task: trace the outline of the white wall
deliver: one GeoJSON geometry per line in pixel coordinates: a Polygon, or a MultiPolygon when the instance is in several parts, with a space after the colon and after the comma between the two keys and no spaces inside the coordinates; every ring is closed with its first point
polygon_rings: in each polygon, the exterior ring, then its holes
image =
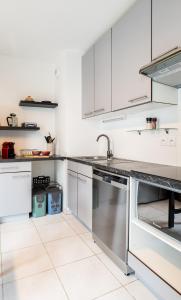
{"type": "Polygon", "coordinates": [[[106,154],[106,141],[100,140],[99,145],[96,141],[96,138],[99,133],[105,133],[109,135],[112,141],[115,156],[136,160],[173,165],[181,165],[181,142],[180,138],[181,122],[181,105],[160,109],[153,111],[147,111],[126,116],[126,120],[122,121],[105,124],[94,119],[81,120],[81,54],[75,51],[66,51],[61,57],[57,65],[60,69],[60,77],[57,81],[57,86],[56,90],[61,100],[59,111],[57,111],[57,120],[56,127],[59,147],[57,151],[64,154],[73,156],[80,155],[106,154]],[[166,135],[165,132],[145,132],[140,136],[136,133],[128,133],[127,130],[135,128],[141,128],[145,126],[145,118],[149,116],[156,116],[159,120],[160,126],[179,127],[179,131],[171,131],[169,135],[166,135]],[[176,137],[176,147],[164,146],[160,146],[161,138],[166,136],[169,142],[170,137],[176,137]]]}
{"type": "Polygon", "coordinates": [[[31,148],[46,149],[46,144],[44,140],[44,135],[50,131],[53,135],[55,132],[55,110],[51,109],[33,108],[24,108],[18,106],[20,99],[24,99],[28,95],[30,95],[37,100],[55,100],[55,79],[54,72],[55,66],[45,62],[37,60],[29,60],[4,56],[0,56],[0,125],[7,125],[6,118],[12,111],[17,114],[19,121],[19,126],[23,121],[37,122],[41,129],[39,132],[6,132],[0,131],[0,148],[3,141],[14,141],[17,154],[19,149],[24,148],[31,148]]]}
{"type": "Polygon", "coordinates": [[[96,140],[99,130],[99,121],[89,120],[82,120],[81,117],[81,56],[80,52],[74,51],[65,51],[58,60],[57,67],[60,71],[60,77],[56,81],[56,95],[60,100],[60,104],[56,116],[56,126],[58,142],[57,147],[57,153],[59,153],[70,156],[89,155],[96,154],[99,150],[96,140]]]}

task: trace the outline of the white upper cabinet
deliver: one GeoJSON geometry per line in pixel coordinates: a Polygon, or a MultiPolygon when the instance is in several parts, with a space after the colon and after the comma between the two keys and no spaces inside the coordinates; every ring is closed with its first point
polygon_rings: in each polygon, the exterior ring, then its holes
{"type": "Polygon", "coordinates": [[[138,0],[134,5],[120,20],[112,29],[112,111],[117,110],[144,103],[151,101],[151,80],[142,75],[139,74],[139,70],[143,65],[148,64],[151,60],[151,0],[138,0]]]}
{"type": "Polygon", "coordinates": [[[94,46],[92,46],[84,55],[82,58],[82,117],[85,118],[93,116],[94,112],[94,46]]]}
{"type": "Polygon", "coordinates": [[[111,111],[111,29],[103,35],[95,44],[95,102],[94,111],[95,115],[100,114],[102,114],[111,111]]]}
{"type": "Polygon", "coordinates": [[[181,47],[181,0],[153,0],[152,3],[152,53],[153,59],[167,52],[172,50],[176,47],[181,47]]]}

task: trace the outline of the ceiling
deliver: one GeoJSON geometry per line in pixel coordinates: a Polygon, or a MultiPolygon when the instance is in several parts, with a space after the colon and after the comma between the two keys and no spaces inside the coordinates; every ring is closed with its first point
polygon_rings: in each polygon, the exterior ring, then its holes
{"type": "Polygon", "coordinates": [[[135,0],[28,0],[9,0],[1,1],[0,18],[0,54],[18,57],[36,58],[50,60],[52,61],[61,51],[69,49],[75,49],[83,51],[87,48],[107,29],[132,5],[135,0]]]}

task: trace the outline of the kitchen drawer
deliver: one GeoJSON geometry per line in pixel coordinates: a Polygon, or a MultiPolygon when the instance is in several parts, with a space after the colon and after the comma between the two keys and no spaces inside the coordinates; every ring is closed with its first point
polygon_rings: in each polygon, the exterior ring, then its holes
{"type": "Polygon", "coordinates": [[[68,170],[75,171],[73,172],[78,172],[78,163],[73,161],[68,160],[68,167],[67,165],[68,170]]]}
{"type": "Polygon", "coordinates": [[[31,178],[31,172],[15,172],[7,173],[9,172],[5,173],[1,173],[0,176],[0,217],[15,216],[15,215],[26,214],[30,212],[31,212],[31,178]]]}
{"type": "Polygon", "coordinates": [[[23,172],[31,172],[31,162],[8,162],[6,163],[0,163],[0,173],[6,173],[23,172]]]}
{"type": "Polygon", "coordinates": [[[78,173],[86,176],[90,178],[92,178],[92,166],[91,166],[84,164],[79,163],[78,166],[78,173]]]}

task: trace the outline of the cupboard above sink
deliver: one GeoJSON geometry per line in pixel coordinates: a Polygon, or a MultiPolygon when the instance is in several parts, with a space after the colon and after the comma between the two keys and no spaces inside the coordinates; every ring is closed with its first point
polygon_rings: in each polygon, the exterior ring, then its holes
{"type": "Polygon", "coordinates": [[[180,45],[180,36],[178,33],[181,27],[181,19],[177,18],[174,22],[175,9],[180,12],[181,6],[181,2],[177,0],[172,1],[172,5],[169,0],[137,0],[136,2],[115,25],[100,37],[96,42],[84,55],[82,59],[82,118],[86,118],[130,108],[130,112],[136,111],[135,106],[143,107],[144,103],[144,109],[157,108],[166,104],[174,105],[178,104],[178,90],[167,85],[157,83],[139,73],[140,68],[152,61],[152,52],[154,57],[163,52],[162,45],[165,45],[165,51],[180,45]],[[174,39],[165,32],[174,32],[174,39]],[[167,16],[171,10],[171,20],[167,21],[167,16]],[[172,30],[168,31],[170,22],[172,23],[172,30]]]}

